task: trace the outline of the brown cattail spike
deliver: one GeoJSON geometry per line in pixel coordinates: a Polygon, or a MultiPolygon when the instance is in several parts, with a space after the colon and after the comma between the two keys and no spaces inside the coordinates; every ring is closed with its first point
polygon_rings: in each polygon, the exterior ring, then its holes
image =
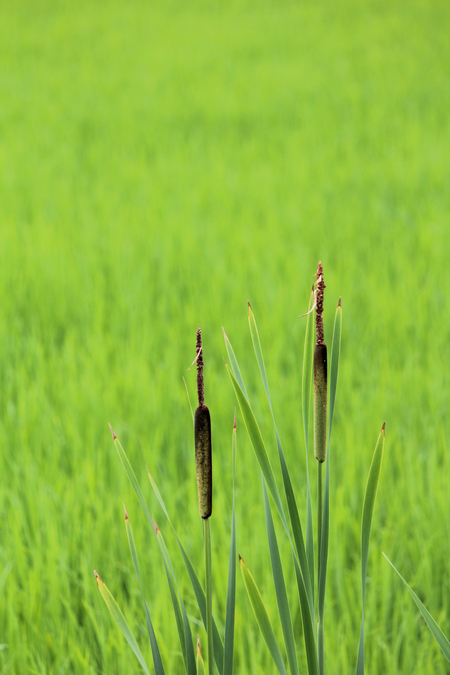
{"type": "Polygon", "coordinates": [[[319,260],[317,271],[316,308],[316,343],[314,353],[313,379],[314,383],[313,391],[314,397],[314,452],[316,459],[320,462],[324,462],[326,457],[326,435],[327,413],[327,348],[324,341],[323,312],[323,305],[325,284],[323,278],[323,269],[322,264],[319,260]]]}
{"type": "Polygon", "coordinates": [[[211,451],[211,423],[209,410],[206,405],[199,405],[195,412],[194,420],[197,485],[199,509],[200,515],[204,519],[210,517],[212,512],[212,474],[211,451]]]}
{"type": "Polygon", "coordinates": [[[212,475],[211,442],[211,421],[208,407],[204,404],[203,353],[201,334],[201,326],[197,332],[196,347],[197,355],[196,359],[197,363],[197,382],[198,406],[195,412],[194,419],[195,445],[196,466],[198,499],[200,516],[205,519],[210,517],[212,512],[212,475]]]}

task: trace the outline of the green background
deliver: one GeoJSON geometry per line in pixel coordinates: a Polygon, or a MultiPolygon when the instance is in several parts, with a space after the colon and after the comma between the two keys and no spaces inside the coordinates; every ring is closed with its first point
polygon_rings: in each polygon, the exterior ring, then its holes
{"type": "MultiPolygon", "coordinates": [[[[273,432],[247,326],[247,299],[257,318],[279,431],[301,506],[305,503],[305,465],[301,411],[301,374],[306,307],[318,259],[324,264],[326,341],[331,344],[332,321],[339,295],[343,306],[342,354],[332,441],[330,561],[325,619],[327,674],[352,673],[356,662],[361,607],[359,531],[366,476],[380,426],[386,420],[386,449],[374,519],[367,585],[366,650],[367,673],[447,674],[445,661],[402,584],[380,553],[384,550],[420,595],[446,634],[450,633],[449,372],[450,55],[448,2],[324,1],[231,3],[3,2],[0,9],[0,673],[140,673],[139,664],[112,621],[95,585],[95,567],[120,603],[150,664],[144,617],[123,523],[123,500],[133,526],[148,602],[168,673],[182,673],[182,662],[163,569],[156,545],[118,459],[106,424],[109,420],[122,441],[173,556],[193,629],[207,645],[185,572],[145,474],[150,468],[199,575],[203,576],[202,535],[197,505],[192,424],[182,376],[195,399],[195,373],[186,371],[195,355],[195,332],[202,323],[207,401],[213,423],[214,507],[212,520],[214,608],[220,626],[224,622],[231,508],[231,436],[235,399],[224,365],[223,325],[235,350],[277,474],[280,478],[273,432]]],[[[263,593],[277,636],[281,636],[268,556],[259,468],[238,414],[237,493],[237,545],[263,593]]],[[[276,672],[256,626],[239,574],[235,666],[239,675],[276,672]]],[[[285,538],[278,522],[297,632],[301,631],[294,575],[285,538]]]]}

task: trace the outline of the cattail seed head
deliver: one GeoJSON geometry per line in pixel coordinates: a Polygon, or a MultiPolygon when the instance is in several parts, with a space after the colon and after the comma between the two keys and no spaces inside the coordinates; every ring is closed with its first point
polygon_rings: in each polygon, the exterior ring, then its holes
{"type": "Polygon", "coordinates": [[[326,288],[323,278],[323,266],[319,260],[316,276],[317,276],[316,310],[316,343],[314,353],[313,380],[314,382],[313,390],[314,400],[314,452],[316,459],[320,462],[324,462],[326,458],[327,389],[327,348],[324,341],[323,312],[324,289],[326,288]]]}
{"type": "Polygon", "coordinates": [[[197,380],[198,406],[195,412],[194,419],[195,451],[198,499],[200,516],[205,519],[210,517],[212,512],[212,469],[211,446],[211,421],[208,407],[204,404],[203,355],[200,326],[197,333],[196,350],[197,348],[197,380]]]}
{"type": "Polygon", "coordinates": [[[320,462],[324,462],[326,457],[326,433],[327,411],[327,348],[325,344],[315,345],[314,356],[314,450],[315,458],[320,462]]]}

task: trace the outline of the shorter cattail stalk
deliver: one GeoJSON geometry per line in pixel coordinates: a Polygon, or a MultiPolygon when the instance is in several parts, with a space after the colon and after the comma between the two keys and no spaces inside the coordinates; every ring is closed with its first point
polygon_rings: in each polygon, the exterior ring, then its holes
{"type": "Polygon", "coordinates": [[[198,328],[196,346],[197,352],[197,380],[198,406],[195,412],[194,419],[195,447],[198,500],[200,516],[204,519],[209,518],[212,512],[212,471],[211,448],[211,423],[209,409],[204,403],[203,354],[201,335],[201,327],[198,328]]]}
{"type": "Polygon", "coordinates": [[[323,498],[322,475],[322,465],[326,459],[327,389],[327,349],[324,339],[323,314],[323,307],[325,284],[323,278],[323,266],[319,260],[317,271],[316,308],[316,342],[314,351],[313,374],[314,418],[314,453],[318,463],[318,509],[317,513],[318,551],[318,581],[320,577],[321,539],[322,533],[322,506],[323,498]]]}
{"type": "Polygon", "coordinates": [[[209,519],[212,512],[212,468],[211,445],[211,423],[209,410],[204,401],[203,352],[201,333],[201,327],[198,328],[196,342],[197,383],[198,405],[194,417],[195,452],[199,511],[204,523],[204,546],[206,581],[206,624],[208,647],[208,675],[213,675],[214,671],[212,620],[212,573],[210,527],[209,519]]]}

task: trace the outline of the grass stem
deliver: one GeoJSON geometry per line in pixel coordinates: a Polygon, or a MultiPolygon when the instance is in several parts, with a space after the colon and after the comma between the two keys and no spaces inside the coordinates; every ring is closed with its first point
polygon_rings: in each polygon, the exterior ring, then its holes
{"type": "Polygon", "coordinates": [[[208,653],[208,675],[214,675],[213,639],[212,624],[212,585],[211,562],[211,550],[210,529],[209,518],[205,518],[203,521],[204,525],[204,542],[205,558],[206,580],[206,618],[208,653]]]}
{"type": "Polygon", "coordinates": [[[321,545],[322,523],[323,499],[322,476],[322,468],[323,462],[317,461],[317,475],[318,495],[317,497],[318,501],[317,518],[318,516],[317,526],[318,548],[317,573],[317,577],[319,582],[320,574],[320,567],[321,545]]]}

